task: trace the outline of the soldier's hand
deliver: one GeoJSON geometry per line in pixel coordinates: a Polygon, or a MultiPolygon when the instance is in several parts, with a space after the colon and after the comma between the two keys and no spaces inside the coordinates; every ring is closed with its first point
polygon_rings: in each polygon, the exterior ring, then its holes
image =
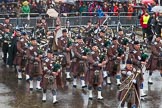
{"type": "Polygon", "coordinates": [[[141,64],[146,65],[146,62],[141,62],[141,64]]]}
{"type": "Polygon", "coordinates": [[[53,75],[58,76],[58,73],[56,72],[52,72],[53,75]]]}
{"type": "Polygon", "coordinates": [[[70,51],[70,49],[68,48],[66,48],[66,51],[70,51]]]}
{"type": "Polygon", "coordinates": [[[137,83],[136,79],[133,79],[132,81],[135,85],[137,83]]]}
{"type": "Polygon", "coordinates": [[[121,57],[124,57],[125,55],[123,53],[121,57]]]}
{"type": "Polygon", "coordinates": [[[121,60],[121,57],[117,57],[117,59],[121,60]]]}
{"type": "Polygon", "coordinates": [[[72,49],[72,46],[70,46],[69,49],[72,49]]]}
{"type": "Polygon", "coordinates": [[[100,63],[97,65],[100,67],[102,67],[102,64],[100,63]]]}
{"type": "Polygon", "coordinates": [[[104,65],[108,62],[106,61],[104,61],[103,60],[102,65],[104,65]]]}
{"type": "Polygon", "coordinates": [[[35,60],[39,62],[41,61],[39,57],[36,57],[35,60]]]}
{"type": "Polygon", "coordinates": [[[87,59],[87,56],[82,56],[82,59],[87,59]]]}
{"type": "Polygon", "coordinates": [[[41,58],[44,56],[40,55],[37,57],[41,58]]]}

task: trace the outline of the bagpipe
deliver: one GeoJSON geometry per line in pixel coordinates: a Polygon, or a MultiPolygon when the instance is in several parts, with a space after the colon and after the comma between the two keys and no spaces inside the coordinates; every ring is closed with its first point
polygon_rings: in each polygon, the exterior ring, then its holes
{"type": "Polygon", "coordinates": [[[68,38],[67,45],[66,47],[69,48],[71,45],[72,47],[73,42],[72,39],[68,38]]]}
{"type": "Polygon", "coordinates": [[[113,58],[113,63],[114,61],[113,66],[114,67],[112,67],[114,72],[116,72],[117,71],[120,64],[120,60],[116,58],[121,57],[122,57],[122,56],[124,53],[125,52],[123,46],[122,45],[118,45],[116,52],[116,53],[113,58]]]}
{"type": "Polygon", "coordinates": [[[141,56],[141,61],[145,62],[149,57],[148,54],[144,53],[142,53],[141,56]]]}
{"type": "Polygon", "coordinates": [[[121,57],[124,53],[125,52],[123,46],[122,45],[118,45],[117,51],[118,55],[118,57],[121,57]]]}
{"type": "Polygon", "coordinates": [[[60,64],[55,62],[56,61],[52,61],[52,65],[50,70],[47,70],[47,75],[46,73],[44,77],[48,79],[48,83],[51,84],[53,84],[55,80],[53,80],[57,78],[55,77],[57,76],[53,75],[53,72],[60,72],[61,66],[60,64]]]}
{"type": "Polygon", "coordinates": [[[42,37],[40,36],[45,36],[45,28],[43,27],[39,28],[38,27],[35,31],[35,35],[39,37],[39,36],[42,37]]]}
{"type": "Polygon", "coordinates": [[[85,56],[91,53],[91,49],[85,45],[81,47],[80,46],[80,51],[81,55],[85,56]]]}
{"type": "Polygon", "coordinates": [[[129,42],[128,38],[124,38],[124,40],[123,38],[121,44],[123,45],[127,45],[129,42]]]}
{"type": "MultiPolygon", "coordinates": [[[[149,55],[143,52],[142,51],[140,58],[141,56],[141,60],[139,61],[143,62],[147,62],[149,57],[149,55]]],[[[141,64],[139,64],[138,67],[142,69],[143,69],[145,65],[141,64]]]]}
{"type": "Polygon", "coordinates": [[[66,56],[62,53],[58,52],[54,52],[53,54],[54,56],[54,60],[56,63],[62,65],[60,66],[65,66],[66,64],[66,56]]]}

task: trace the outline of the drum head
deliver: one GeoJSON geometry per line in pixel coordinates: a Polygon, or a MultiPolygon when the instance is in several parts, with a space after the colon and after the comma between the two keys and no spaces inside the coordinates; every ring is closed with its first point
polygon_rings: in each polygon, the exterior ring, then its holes
{"type": "Polygon", "coordinates": [[[57,32],[55,38],[56,45],[58,45],[58,37],[59,39],[62,35],[62,29],[60,28],[57,32]]]}

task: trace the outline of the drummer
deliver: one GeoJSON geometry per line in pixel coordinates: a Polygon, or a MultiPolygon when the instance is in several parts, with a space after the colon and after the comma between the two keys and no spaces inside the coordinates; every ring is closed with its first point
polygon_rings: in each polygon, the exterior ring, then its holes
{"type": "Polygon", "coordinates": [[[137,70],[134,70],[133,61],[132,62],[129,58],[126,62],[126,66],[124,70],[122,70],[122,83],[119,88],[118,100],[120,101],[119,107],[124,108],[126,101],[127,103],[127,108],[138,108],[138,107],[140,103],[139,98],[140,96],[139,91],[141,83],[142,79],[143,80],[141,76],[141,71],[137,70]]]}
{"type": "Polygon", "coordinates": [[[59,35],[62,35],[60,34],[59,33],[60,30],[62,33],[61,28],[59,24],[57,24],[56,23],[55,28],[53,32],[54,36],[52,48],[53,51],[57,52],[58,48],[57,47],[57,41],[56,40],[59,35]]]}

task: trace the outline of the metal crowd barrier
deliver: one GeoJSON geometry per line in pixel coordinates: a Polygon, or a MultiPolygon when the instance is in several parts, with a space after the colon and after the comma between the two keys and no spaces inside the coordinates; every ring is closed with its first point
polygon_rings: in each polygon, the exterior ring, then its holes
{"type": "MultiPolygon", "coordinates": [[[[71,17],[61,17],[61,26],[66,27],[67,25],[67,21],[71,22],[70,23],[71,28],[72,27],[79,26],[87,25],[87,23],[90,19],[91,20],[93,24],[94,23],[100,21],[101,26],[104,22],[105,23],[109,26],[117,26],[117,25],[120,20],[120,23],[124,26],[129,26],[133,25],[135,26],[139,25],[139,21],[138,16],[104,16],[101,18],[100,18],[97,16],[73,16],[71,17]]],[[[10,21],[13,25],[14,26],[24,27],[25,24],[29,25],[27,26],[30,27],[35,27],[36,24],[38,19],[42,18],[40,17],[29,17],[31,18],[24,17],[21,17],[17,18],[10,18],[10,21]]],[[[46,18],[46,20],[49,28],[50,27],[54,27],[56,22],[56,18],[46,18]]],[[[4,19],[5,18],[0,18],[0,23],[3,23],[4,19]]]]}
{"type": "Polygon", "coordinates": [[[79,25],[83,26],[81,25],[87,25],[87,23],[90,19],[92,22],[92,23],[99,22],[100,20],[100,24],[101,26],[104,22],[105,23],[109,26],[117,26],[118,22],[119,22],[124,26],[130,26],[132,25],[137,26],[139,25],[139,21],[138,16],[118,16],[120,17],[116,16],[105,16],[101,18],[100,18],[97,16],[77,16],[73,17],[61,17],[62,26],[66,26],[66,22],[69,21],[71,26],[75,26],[79,25]]]}

